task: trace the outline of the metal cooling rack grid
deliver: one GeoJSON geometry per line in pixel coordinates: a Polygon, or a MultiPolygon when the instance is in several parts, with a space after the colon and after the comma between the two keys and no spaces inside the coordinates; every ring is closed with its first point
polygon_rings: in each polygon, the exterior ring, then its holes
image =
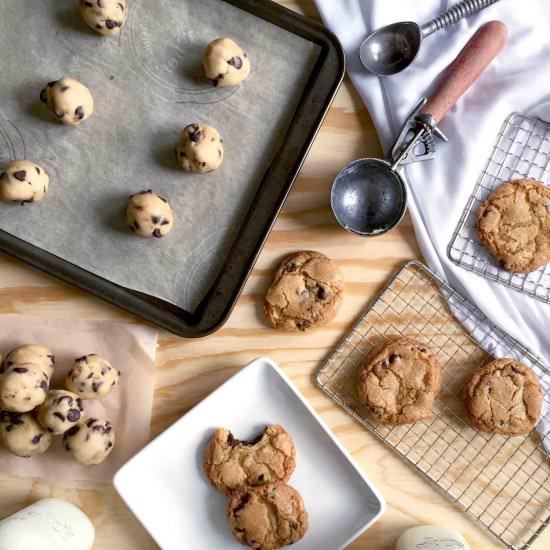
{"type": "Polygon", "coordinates": [[[550,370],[525,348],[497,327],[491,324],[481,312],[419,262],[410,261],[400,270],[316,374],[318,385],[351,415],[408,461],[431,482],[494,534],[505,545],[516,550],[529,548],[550,522],[550,459],[543,443],[550,449],[550,370]],[[381,342],[398,335],[416,337],[434,349],[443,368],[442,390],[436,400],[432,417],[411,425],[388,426],[371,419],[365,407],[358,402],[355,388],[357,371],[366,355],[381,342]],[[466,410],[457,396],[466,380],[474,370],[493,357],[487,350],[523,361],[537,371],[545,392],[545,404],[539,430],[527,436],[507,437],[480,432],[469,425],[466,410]],[[545,435],[541,436],[542,422],[548,422],[545,435]]]}
{"type": "Polygon", "coordinates": [[[458,224],[448,247],[448,256],[455,264],[548,303],[550,299],[550,265],[528,274],[512,274],[500,268],[495,260],[480,243],[476,225],[478,209],[491,191],[506,181],[523,178],[531,178],[550,185],[550,124],[536,118],[513,112],[505,121],[497,137],[492,154],[483,170],[458,224]]]}

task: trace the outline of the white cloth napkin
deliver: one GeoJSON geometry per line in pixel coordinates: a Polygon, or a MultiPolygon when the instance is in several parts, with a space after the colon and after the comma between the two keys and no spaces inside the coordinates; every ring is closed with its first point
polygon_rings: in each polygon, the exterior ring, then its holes
{"type": "MultiPolygon", "coordinates": [[[[407,165],[403,172],[407,182],[410,211],[419,243],[428,266],[481,309],[489,319],[519,340],[546,364],[550,363],[550,306],[525,295],[452,264],[447,256],[447,247],[466,203],[491,152],[498,132],[506,117],[514,111],[526,112],[536,110],[537,115],[550,120],[550,109],[540,109],[550,95],[550,0],[530,0],[526,2],[503,0],[457,24],[426,38],[417,59],[404,72],[380,79],[363,69],[358,56],[359,45],[372,30],[396,21],[414,21],[423,24],[448,8],[457,1],[425,0],[416,3],[409,0],[316,0],[324,22],[339,38],[346,52],[348,73],[367,106],[375,124],[385,153],[390,148],[402,125],[420,97],[428,94],[440,74],[455,57],[476,29],[488,20],[499,19],[507,25],[510,35],[504,49],[480,78],[444,118],[441,127],[449,138],[449,143],[437,143],[438,149],[434,160],[407,165]]],[[[545,387],[550,381],[546,376],[545,387]]]]}

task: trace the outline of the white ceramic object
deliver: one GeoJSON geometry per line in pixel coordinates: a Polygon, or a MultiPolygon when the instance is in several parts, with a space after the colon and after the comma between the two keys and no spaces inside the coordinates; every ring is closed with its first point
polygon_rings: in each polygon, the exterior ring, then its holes
{"type": "Polygon", "coordinates": [[[289,482],[302,494],[309,516],[309,528],[304,538],[292,546],[293,550],[342,550],[381,516],[385,508],[383,498],[289,379],[269,358],[259,358],[241,370],[142,450],[116,473],[114,484],[121,496],[163,550],[242,550],[243,546],[234,539],[226,519],[227,499],[212,487],[203,472],[202,461],[204,447],[217,427],[227,427],[240,439],[254,438],[267,424],[281,423],[295,440],[297,468],[289,482]]]}
{"type": "Polygon", "coordinates": [[[400,536],[396,544],[395,550],[470,550],[470,547],[462,535],[456,531],[445,527],[433,525],[419,526],[407,530],[400,536]]]}
{"type": "Polygon", "coordinates": [[[48,498],[41,500],[5,519],[0,522],[0,550],[91,550],[94,541],[95,531],[92,522],[79,508],[66,501],[48,498]]]}

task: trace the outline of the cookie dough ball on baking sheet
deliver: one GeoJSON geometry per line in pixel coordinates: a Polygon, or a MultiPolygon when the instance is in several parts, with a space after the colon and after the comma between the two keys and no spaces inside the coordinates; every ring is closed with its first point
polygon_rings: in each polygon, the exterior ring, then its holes
{"type": "Polygon", "coordinates": [[[92,95],[89,89],[84,84],[68,76],[56,81],[49,82],[45,88],[40,92],[40,100],[44,103],[46,107],[59,122],[69,125],[78,125],[89,118],[93,114],[94,108],[94,103],[92,95]]]}
{"type": "Polygon", "coordinates": [[[50,390],[47,395],[45,401],[40,405],[36,411],[36,417],[40,424],[49,432],[55,434],[62,434],[76,424],[81,418],[83,410],[82,400],[74,393],[64,390],[50,390]]]}
{"type": "Polygon", "coordinates": [[[23,413],[28,412],[44,402],[49,388],[49,379],[45,372],[38,366],[33,364],[29,364],[13,365],[7,368],[0,378],[0,408],[6,411],[23,413]]]}
{"type": "Polygon", "coordinates": [[[80,0],[80,12],[83,19],[86,24],[95,31],[105,36],[117,36],[124,25],[127,17],[127,4],[126,0],[80,0]]]}
{"type": "Polygon", "coordinates": [[[45,170],[39,165],[31,161],[25,160],[16,160],[9,163],[0,169],[0,199],[7,201],[16,202],[23,204],[37,202],[41,201],[47,193],[49,185],[49,177],[45,170]]]}
{"type": "Polygon", "coordinates": [[[27,457],[43,453],[50,447],[51,441],[51,435],[28,413],[24,414],[4,411],[0,411],[0,439],[5,447],[16,456],[27,457]]]}
{"type": "Polygon", "coordinates": [[[225,87],[238,85],[243,81],[248,78],[251,69],[248,55],[244,52],[242,48],[231,39],[226,37],[214,40],[208,46],[203,59],[203,65],[207,77],[213,82],[214,86],[225,87]]]}
{"type": "Polygon", "coordinates": [[[115,436],[113,428],[109,421],[101,420],[92,418],[83,420],[64,433],[63,438],[63,443],[66,450],[72,453],[74,459],[78,462],[84,465],[94,465],[102,463],[113,450],[115,442],[115,436]]]}
{"type": "Polygon", "coordinates": [[[224,156],[224,151],[223,142],[217,130],[211,126],[203,123],[195,123],[187,126],[182,133],[177,148],[177,155],[180,166],[187,172],[207,173],[217,169],[222,163],[224,156]]]}
{"type": "Polygon", "coordinates": [[[130,196],[126,206],[126,217],[128,225],[133,233],[142,237],[151,237],[160,238],[165,236],[171,231],[174,219],[170,205],[166,199],[158,195],[151,190],[147,190],[130,196]]]}

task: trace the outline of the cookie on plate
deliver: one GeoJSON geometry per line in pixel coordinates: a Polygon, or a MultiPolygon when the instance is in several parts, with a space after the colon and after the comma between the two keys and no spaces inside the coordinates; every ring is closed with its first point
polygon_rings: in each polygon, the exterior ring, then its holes
{"type": "Polygon", "coordinates": [[[374,417],[384,423],[391,424],[403,424],[415,422],[430,415],[435,398],[440,390],[442,374],[441,367],[435,356],[427,346],[411,338],[402,337],[393,340],[376,349],[365,361],[359,371],[357,388],[360,401],[367,406],[374,417]]]}
{"type": "Polygon", "coordinates": [[[519,435],[531,432],[534,428],[540,416],[543,398],[543,393],[538,380],[533,371],[524,364],[513,359],[506,358],[491,361],[475,371],[462,391],[462,397],[468,409],[472,424],[482,431],[507,435],[519,435]]]}
{"type": "Polygon", "coordinates": [[[298,542],[306,533],[308,526],[308,515],[301,495],[293,488],[283,483],[277,483],[256,487],[247,487],[236,491],[230,499],[227,511],[229,524],[235,537],[240,543],[256,549],[265,550],[275,549],[298,542]]]}
{"type": "Polygon", "coordinates": [[[490,193],[478,211],[477,226],[482,245],[497,259],[503,270],[515,273],[526,273],[534,271],[550,262],[550,189],[537,181],[529,179],[521,179],[502,184],[490,193]]]}
{"type": "Polygon", "coordinates": [[[344,289],[344,279],[339,267],[331,260],[321,253],[313,251],[301,251],[288,256],[283,260],[275,274],[273,282],[265,295],[264,309],[267,317],[274,328],[290,331],[306,331],[316,326],[324,325],[333,319],[341,306],[344,289]]]}
{"type": "Polygon", "coordinates": [[[217,429],[212,439],[206,447],[203,461],[205,473],[214,487],[228,495],[235,489],[245,485],[256,486],[278,481],[288,481],[295,468],[295,447],[292,439],[282,426],[276,424],[267,427],[259,437],[251,441],[237,440],[229,430],[221,428],[217,429]]]}

